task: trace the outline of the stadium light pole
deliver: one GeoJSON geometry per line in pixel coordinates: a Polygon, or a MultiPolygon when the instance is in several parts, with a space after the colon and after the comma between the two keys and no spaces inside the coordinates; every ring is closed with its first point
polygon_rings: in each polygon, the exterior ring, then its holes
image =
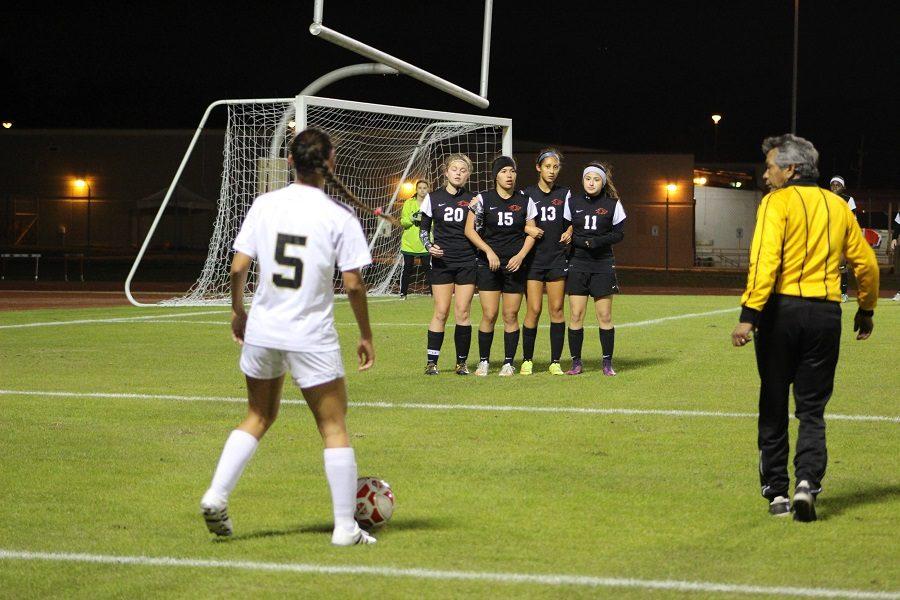
{"type": "Polygon", "coordinates": [[[85,254],[89,259],[91,252],[91,210],[92,190],[89,181],[85,178],[78,178],[73,182],[77,190],[86,190],[87,209],[86,214],[86,249],[85,254]]]}
{"type": "Polygon", "coordinates": [[[665,270],[669,271],[669,215],[670,193],[677,191],[677,185],[673,183],[669,183],[664,187],[666,188],[665,221],[665,227],[666,231],[665,240],[665,270]]]}
{"type": "Polygon", "coordinates": [[[793,51],[793,69],[792,94],[791,133],[796,134],[797,112],[798,78],[798,53],[799,31],[799,0],[794,0],[794,28],[793,51]]]}
{"type": "Polygon", "coordinates": [[[717,147],[718,143],[718,125],[722,118],[722,114],[713,114],[711,117],[714,124],[714,161],[718,161],[717,147]]]}

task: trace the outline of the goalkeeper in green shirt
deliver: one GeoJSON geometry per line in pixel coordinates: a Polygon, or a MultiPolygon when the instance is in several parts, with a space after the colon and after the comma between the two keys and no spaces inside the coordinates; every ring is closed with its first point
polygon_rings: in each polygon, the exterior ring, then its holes
{"type": "Polygon", "coordinates": [[[401,252],[403,259],[403,266],[401,274],[400,297],[405,300],[412,274],[418,265],[424,272],[426,284],[429,283],[430,263],[430,257],[420,238],[420,231],[421,217],[420,206],[429,192],[429,184],[422,179],[416,182],[416,194],[405,201],[401,213],[400,223],[403,229],[401,241],[401,252]]]}

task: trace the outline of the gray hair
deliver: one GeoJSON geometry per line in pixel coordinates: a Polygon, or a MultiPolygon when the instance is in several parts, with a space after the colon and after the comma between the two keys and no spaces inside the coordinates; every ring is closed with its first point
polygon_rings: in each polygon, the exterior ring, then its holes
{"type": "Polygon", "coordinates": [[[780,168],[786,168],[791,165],[795,166],[796,172],[802,179],[817,179],[819,175],[817,166],[819,153],[811,142],[804,138],[791,134],[783,134],[785,135],[768,137],[762,142],[762,150],[765,155],[772,149],[778,150],[775,162],[780,168]]]}

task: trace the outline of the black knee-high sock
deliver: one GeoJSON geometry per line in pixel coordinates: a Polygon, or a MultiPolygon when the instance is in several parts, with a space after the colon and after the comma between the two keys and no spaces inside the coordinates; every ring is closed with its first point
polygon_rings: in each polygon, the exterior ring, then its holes
{"type": "Polygon", "coordinates": [[[512,364],[518,346],[520,334],[520,330],[518,329],[512,332],[504,332],[504,364],[512,364]]]}
{"type": "Polygon", "coordinates": [[[437,332],[428,330],[427,343],[427,361],[437,363],[444,337],[444,332],[437,332]]]}
{"type": "Polygon", "coordinates": [[[574,360],[580,360],[582,351],[584,333],[583,329],[576,329],[568,329],[569,347],[571,355],[574,360]]]}
{"type": "Polygon", "coordinates": [[[840,273],[840,288],[841,294],[847,294],[848,288],[849,277],[849,273],[845,270],[840,273]]]}
{"type": "Polygon", "coordinates": [[[454,336],[458,363],[466,363],[470,350],[472,329],[471,325],[457,325],[455,327],[455,332],[454,336]]]}
{"type": "Polygon", "coordinates": [[[613,328],[608,330],[600,328],[599,334],[602,351],[603,359],[612,359],[614,350],[615,332],[615,328],[613,328]]]}
{"type": "Polygon", "coordinates": [[[566,327],[564,322],[556,323],[551,322],[550,327],[551,362],[559,362],[562,353],[566,327]]]}
{"type": "Polygon", "coordinates": [[[531,328],[523,325],[522,330],[523,360],[528,361],[533,360],[534,348],[537,335],[537,327],[531,328]]]}
{"type": "Polygon", "coordinates": [[[483,332],[479,330],[478,335],[479,355],[481,361],[489,361],[492,344],[494,335],[494,331],[487,332],[483,332]]]}

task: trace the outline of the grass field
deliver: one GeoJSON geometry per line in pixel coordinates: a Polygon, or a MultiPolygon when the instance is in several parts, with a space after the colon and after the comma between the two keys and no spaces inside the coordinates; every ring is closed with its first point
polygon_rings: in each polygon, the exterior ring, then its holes
{"type": "MultiPolygon", "coordinates": [[[[596,326],[585,331],[586,374],[577,378],[547,375],[548,329],[540,330],[534,376],[463,378],[451,375],[452,335],[447,335],[439,378],[423,377],[425,324],[431,311],[429,298],[372,302],[377,358],[374,370],[360,374],[351,369],[356,331],[346,302],[337,307],[351,399],[350,425],[361,475],[378,475],[391,483],[399,500],[394,518],[373,547],[331,548],[330,502],[312,416],[289,388],[280,418],[261,445],[230,501],[236,536],[224,542],[210,539],[197,510],[226,436],[245,412],[243,383],[224,308],[43,310],[0,313],[0,597],[277,597],[686,597],[774,596],[900,597],[900,410],[897,406],[900,305],[882,300],[872,339],[857,343],[852,332],[853,308],[845,308],[843,343],[834,396],[829,406],[829,465],[816,524],[769,517],[758,493],[755,413],[758,382],[752,348],[732,349],[728,337],[737,316],[737,300],[728,297],[623,296],[615,300],[617,378],[600,375],[596,326]]],[[[502,336],[497,335],[493,355],[502,353],[502,336]]]]}

